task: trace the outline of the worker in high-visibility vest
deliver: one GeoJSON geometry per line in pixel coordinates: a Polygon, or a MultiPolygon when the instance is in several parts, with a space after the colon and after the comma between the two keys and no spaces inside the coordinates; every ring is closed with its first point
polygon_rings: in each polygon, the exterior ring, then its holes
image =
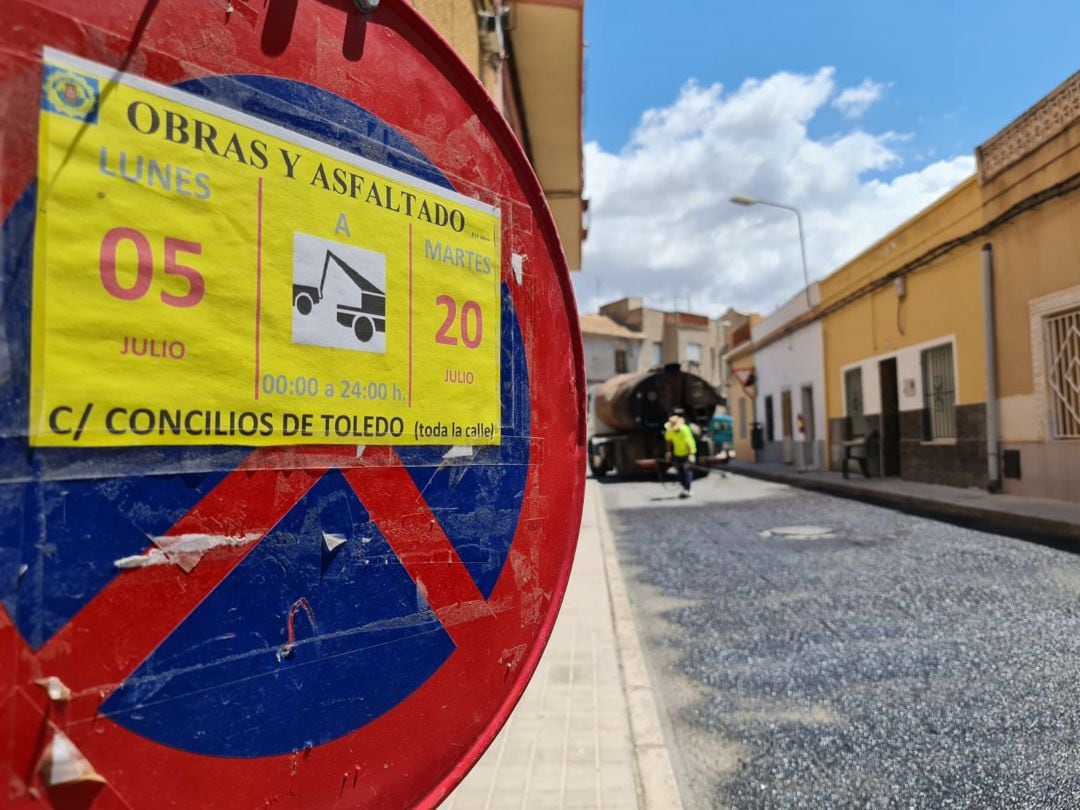
{"type": "Polygon", "coordinates": [[[665,423],[666,461],[674,463],[679,481],[682,487],[679,497],[684,498],[690,497],[693,476],[692,467],[696,460],[696,443],[693,433],[683,417],[681,410],[677,409],[665,423]]]}

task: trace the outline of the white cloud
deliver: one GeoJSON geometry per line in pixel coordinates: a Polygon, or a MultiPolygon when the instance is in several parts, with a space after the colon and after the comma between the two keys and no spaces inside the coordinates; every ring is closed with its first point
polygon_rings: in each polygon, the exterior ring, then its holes
{"type": "Polygon", "coordinates": [[[841,112],[845,118],[854,119],[861,117],[871,105],[877,102],[882,97],[884,85],[865,78],[859,86],[845,89],[838,94],[832,101],[832,106],[841,112]]]}
{"type": "Polygon", "coordinates": [[[911,136],[889,132],[873,134],[855,128],[816,139],[809,136],[806,127],[836,95],[831,67],[810,75],[779,73],[763,80],[748,80],[734,92],[689,81],[670,107],[646,111],[627,145],[616,155],[591,142],[585,146],[586,194],[590,200],[590,232],[584,247],[583,269],[574,278],[582,311],[595,311],[598,303],[624,296],[641,296],[656,307],[689,306],[696,311],[717,314],[728,306],[767,312],[802,288],[802,268],[796,219],[790,212],[763,206],[739,208],[728,201],[738,193],[795,205],[802,212],[811,279],[823,277],[962,181],[974,171],[974,160],[969,155],[943,160],[906,174],[896,147],[911,136]]]}

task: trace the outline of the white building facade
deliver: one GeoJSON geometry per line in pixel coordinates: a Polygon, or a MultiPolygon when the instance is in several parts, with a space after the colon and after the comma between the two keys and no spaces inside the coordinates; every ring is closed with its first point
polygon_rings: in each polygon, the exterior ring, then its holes
{"type": "Polygon", "coordinates": [[[593,396],[597,386],[617,374],[637,372],[650,367],[648,351],[644,348],[647,342],[646,335],[620,325],[605,315],[589,314],[580,316],[587,383],[587,399],[588,429],[590,434],[594,432],[593,396]]]}
{"type": "Polygon", "coordinates": [[[787,463],[801,469],[823,469],[826,465],[826,435],[825,384],[822,324],[819,319],[797,327],[798,320],[820,301],[818,285],[814,284],[753,326],[751,332],[753,344],[756,383],[755,420],[763,425],[765,446],[758,460],[765,462],[787,463]],[[793,330],[785,334],[787,327],[793,330]]]}

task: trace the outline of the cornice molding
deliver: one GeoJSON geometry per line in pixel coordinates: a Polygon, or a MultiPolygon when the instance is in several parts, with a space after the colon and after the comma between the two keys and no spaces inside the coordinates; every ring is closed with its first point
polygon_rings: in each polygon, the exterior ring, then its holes
{"type": "Polygon", "coordinates": [[[1077,72],[1008,126],[976,149],[978,172],[980,183],[985,183],[1025,157],[1062,132],[1080,118],[1080,72],[1077,72]]]}

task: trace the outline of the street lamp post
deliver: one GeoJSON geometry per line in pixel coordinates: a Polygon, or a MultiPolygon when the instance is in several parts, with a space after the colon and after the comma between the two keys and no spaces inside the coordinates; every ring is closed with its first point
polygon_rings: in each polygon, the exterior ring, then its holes
{"type": "Polygon", "coordinates": [[[807,266],[804,234],[802,220],[800,211],[795,207],[771,201],[756,198],[744,195],[737,195],[730,198],[730,202],[737,205],[748,207],[755,205],[764,205],[783,209],[793,212],[797,219],[804,280],[804,288],[808,309],[812,307],[809,289],[808,271],[807,266]]]}

